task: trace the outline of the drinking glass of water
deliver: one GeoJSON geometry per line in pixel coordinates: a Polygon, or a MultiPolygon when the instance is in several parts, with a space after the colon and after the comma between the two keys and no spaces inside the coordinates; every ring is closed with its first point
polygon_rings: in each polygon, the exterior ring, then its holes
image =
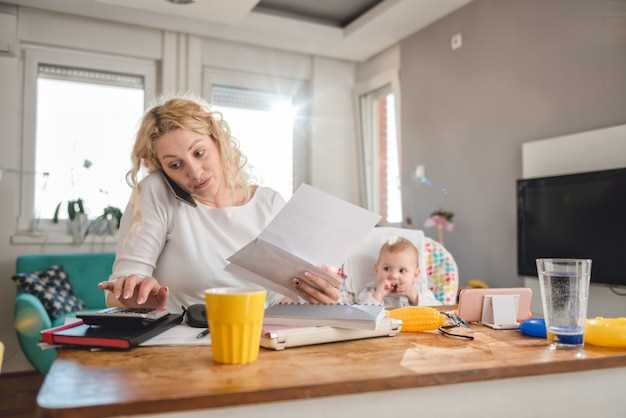
{"type": "Polygon", "coordinates": [[[589,286],[591,271],[591,259],[536,259],[548,342],[551,343],[552,348],[581,348],[584,343],[584,325],[587,313],[589,286]]]}

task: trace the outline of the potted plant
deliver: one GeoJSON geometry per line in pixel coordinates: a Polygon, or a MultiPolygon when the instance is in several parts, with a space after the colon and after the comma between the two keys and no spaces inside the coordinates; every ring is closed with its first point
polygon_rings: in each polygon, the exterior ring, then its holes
{"type": "Polygon", "coordinates": [[[87,233],[91,233],[97,235],[115,235],[121,222],[122,212],[118,207],[108,206],[104,209],[103,213],[90,223],[87,233]]]}
{"type": "MultiPolygon", "coordinates": [[[[68,232],[72,237],[74,243],[78,244],[84,241],[89,223],[84,207],[83,200],[79,198],[75,200],[71,200],[67,202],[68,223],[68,232]]],[[[61,206],[63,202],[59,202],[55,210],[52,222],[57,224],[59,221],[59,214],[61,206]]]]}

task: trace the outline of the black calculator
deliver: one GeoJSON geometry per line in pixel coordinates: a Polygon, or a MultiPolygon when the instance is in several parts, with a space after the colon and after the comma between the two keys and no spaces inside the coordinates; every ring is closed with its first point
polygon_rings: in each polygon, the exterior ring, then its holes
{"type": "Polygon", "coordinates": [[[143,327],[151,325],[164,319],[168,316],[168,312],[164,309],[127,308],[123,307],[113,307],[95,311],[81,311],[77,313],[76,317],[82,319],[84,324],[91,325],[123,328],[138,327],[143,327]]]}

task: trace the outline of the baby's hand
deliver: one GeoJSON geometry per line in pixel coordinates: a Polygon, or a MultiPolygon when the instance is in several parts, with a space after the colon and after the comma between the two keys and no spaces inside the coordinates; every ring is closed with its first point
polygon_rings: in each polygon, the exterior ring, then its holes
{"type": "Polygon", "coordinates": [[[386,279],[387,280],[379,281],[376,286],[376,290],[374,294],[374,298],[380,302],[383,302],[384,297],[393,292],[394,290],[394,284],[391,283],[391,281],[386,279]]]}
{"type": "Polygon", "coordinates": [[[414,281],[408,281],[406,282],[402,282],[397,285],[395,292],[400,295],[404,295],[408,297],[411,304],[416,306],[418,298],[417,286],[414,281]]]}

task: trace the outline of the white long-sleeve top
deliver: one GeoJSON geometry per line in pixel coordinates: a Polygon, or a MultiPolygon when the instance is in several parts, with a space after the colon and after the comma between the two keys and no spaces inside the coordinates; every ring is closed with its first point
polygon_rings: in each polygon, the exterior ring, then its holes
{"type": "MultiPolygon", "coordinates": [[[[204,290],[213,287],[250,287],[253,283],[240,279],[225,271],[226,259],[256,237],[286,203],[277,192],[265,187],[257,187],[255,193],[247,203],[241,206],[218,208],[211,208],[198,202],[196,207],[180,198],[180,194],[169,187],[164,177],[158,172],[149,175],[141,181],[141,191],[139,203],[142,214],[142,221],[136,231],[131,233],[132,208],[129,203],[122,218],[116,256],[111,279],[129,275],[152,276],[163,286],[168,286],[170,291],[166,309],[171,312],[181,312],[181,307],[204,302],[204,290]]],[[[268,302],[274,303],[281,296],[268,291],[268,302]]]]}

